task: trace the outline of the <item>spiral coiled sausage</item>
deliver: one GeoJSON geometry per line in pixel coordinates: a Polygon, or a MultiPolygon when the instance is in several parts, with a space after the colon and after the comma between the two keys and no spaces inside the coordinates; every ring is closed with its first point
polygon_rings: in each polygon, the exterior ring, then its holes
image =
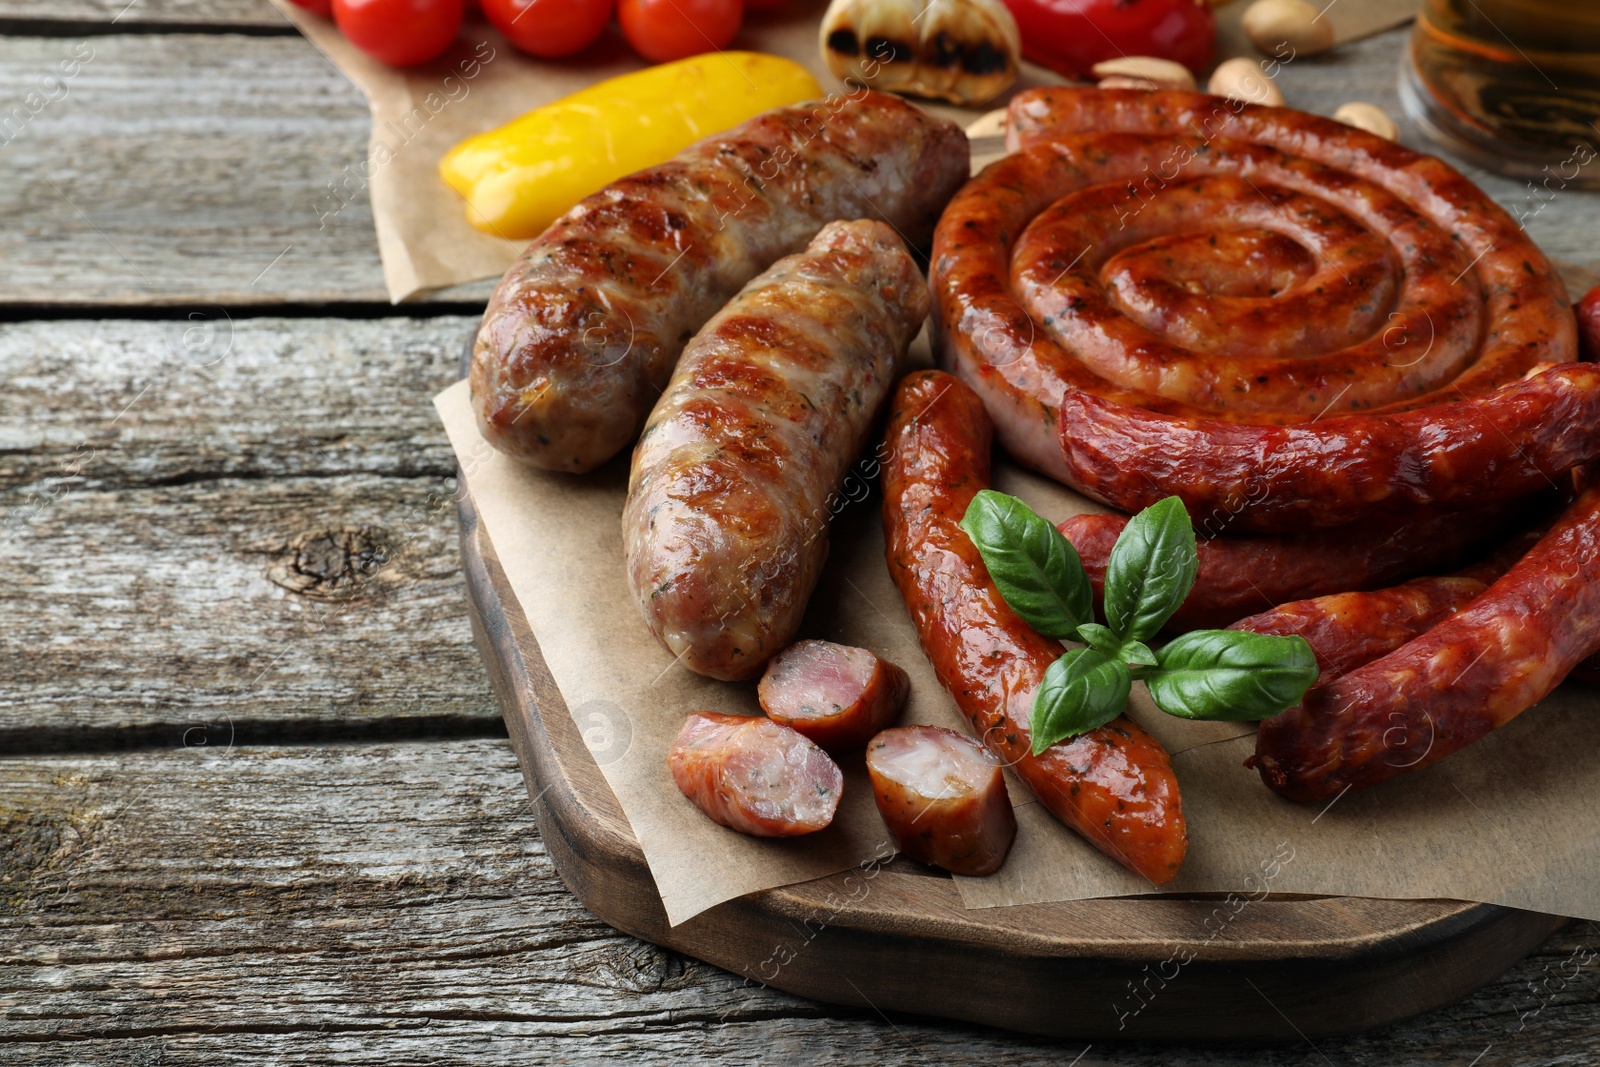
{"type": "Polygon", "coordinates": [[[1600,452],[1600,367],[1576,363],[1576,324],[1553,268],[1509,216],[1446,164],[1331,120],[1194,93],[1054,88],[1021,93],[1010,105],[1008,140],[1014,151],[967,184],[948,207],[936,233],[933,261],[940,359],[982,395],[1004,444],[1022,461],[1106,503],[1132,512],[1171,494],[1182,498],[1197,522],[1219,515],[1237,530],[1273,531],[1354,523],[1373,516],[1506,500],[1549,485],[1555,476],[1600,452]]]}

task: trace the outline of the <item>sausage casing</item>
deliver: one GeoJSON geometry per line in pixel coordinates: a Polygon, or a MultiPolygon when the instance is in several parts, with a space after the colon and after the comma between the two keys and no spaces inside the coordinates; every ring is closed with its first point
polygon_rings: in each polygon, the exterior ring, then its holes
{"type": "Polygon", "coordinates": [[[815,832],[830,825],[843,791],[842,771],[819,747],[794,731],[764,718],[697,712],[688,715],[668,754],[669,768],[680,791],[717,823],[754,836],[787,837],[815,832]]]}
{"type": "Polygon", "coordinates": [[[805,640],[792,643],[769,662],[758,686],[758,702],[769,717],[796,730],[830,752],[858,751],[876,734],[891,726],[901,712],[909,693],[909,677],[903,669],[863,649],[817,640],[805,640]]]}
{"type": "Polygon", "coordinates": [[[878,807],[901,852],[917,861],[937,866],[956,874],[975,876],[991,874],[1002,866],[1018,828],[998,758],[969,737],[936,726],[920,725],[883,730],[867,745],[866,762],[878,807]]]}
{"type": "Polygon", "coordinates": [[[781,260],[726,305],[691,342],[636,447],[622,522],[628,579],[651,631],[692,671],[722,679],[752,678],[794,635],[826,556],[830,501],[868,440],[910,342],[928,313],[929,297],[919,270],[894,231],[878,221],[828,223],[803,253],[781,260]]]}
{"type": "Polygon", "coordinates": [[[1123,511],[1133,512],[1174,494],[1198,523],[1224,518],[1233,529],[1277,532],[1512,499],[1600,453],[1600,367],[1575,363],[1576,329],[1558,275],[1511,217],[1448,165],[1329,119],[1200,94],[1051,87],[1017,94],[1008,111],[1009,156],[992,164],[957,194],[940,221],[933,254],[940,359],[982,395],[1006,447],[1023,462],[1123,511]]]}
{"type": "MultiPolygon", "coordinates": [[[[1244,617],[1290,602],[1357,590],[1373,590],[1421,575],[1431,575],[1454,567],[1501,539],[1538,501],[1529,499],[1514,509],[1502,505],[1462,512],[1428,510],[1404,519],[1378,519],[1350,527],[1322,528],[1284,536],[1201,536],[1197,541],[1198,569],[1194,588],[1165,627],[1171,632],[1227,626],[1244,617]]],[[[1122,514],[1083,514],[1059,523],[1060,532],[1075,546],[1097,596],[1101,598],[1111,550],[1129,520],[1122,514]]]]}
{"type": "Polygon", "coordinates": [[[1367,787],[1438,761],[1512,719],[1550,693],[1580,662],[1600,649],[1600,488],[1588,487],[1523,558],[1470,605],[1392,653],[1310,691],[1301,705],[1260,724],[1255,764],[1268,786],[1291,800],[1323,800],[1349,788],[1367,787]]]}
{"type": "Polygon", "coordinates": [[[1311,646],[1320,668],[1316,685],[1326,685],[1334,679],[1397,650],[1470,604],[1521,559],[1548,528],[1542,525],[1511,538],[1490,555],[1453,574],[1420,578],[1390,588],[1337,593],[1292,601],[1234,622],[1229,628],[1282,636],[1302,636],[1311,646]]]}

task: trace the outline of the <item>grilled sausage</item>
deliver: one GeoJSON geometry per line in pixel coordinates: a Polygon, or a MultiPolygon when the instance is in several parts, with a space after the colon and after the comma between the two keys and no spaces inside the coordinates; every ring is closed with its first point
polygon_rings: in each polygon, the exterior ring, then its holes
{"type": "Polygon", "coordinates": [[[981,393],[1006,447],[1022,461],[1106,503],[1131,513],[1169,495],[1180,495],[1197,521],[1223,514],[1234,529],[1278,532],[1414,513],[1418,508],[1503,501],[1535,490],[1558,473],[1600,453],[1600,367],[1575,364],[1575,324],[1554,269],[1509,216],[1446,164],[1331,120],[1196,93],[1054,88],[1019,93],[1009,108],[1007,141],[1019,150],[987,168],[954,198],[939,223],[933,257],[939,359],[981,393]]]}
{"type": "Polygon", "coordinates": [[[891,96],[861,90],[811,104],[777,109],[691,147],[670,162],[623,178],[577,205],[533,242],[506,274],[488,303],[474,348],[469,384],[481,431],[491,445],[525,463],[551,470],[587,472],[633,442],[690,337],[742,286],[781,257],[801,250],[828,220],[880,217],[918,245],[926,240],[944,203],[969,175],[968,148],[960,128],[891,96]]]}
{"type": "MultiPolygon", "coordinates": [[[[1198,570],[1193,590],[1166,626],[1171,632],[1228,626],[1241,618],[1287,602],[1357,590],[1370,590],[1455,567],[1500,539],[1542,501],[1542,497],[1511,509],[1502,504],[1460,513],[1430,509],[1413,518],[1373,520],[1350,528],[1329,528],[1282,536],[1200,537],[1197,542],[1198,570]]],[[[1097,597],[1101,597],[1111,549],[1129,520],[1121,514],[1084,514],[1067,519],[1058,529],[1076,548],[1097,597]]]]}
{"type": "Polygon", "coordinates": [[[978,738],[1028,785],[1050,812],[1107,855],[1159,886],[1176,876],[1186,851],[1187,837],[1177,784],[1166,752],[1145,731],[1125,717],[1032,755],[1029,725],[1033,696],[1063,647],[1031,630],[1007,605],[989,575],[975,546],[958,525],[974,495],[989,485],[992,426],[976,393],[949,374],[929,370],[906,376],[892,402],[883,477],[884,517],[888,564],[941,684],[951,693],[978,738]]]}
{"type": "Polygon", "coordinates": [[[842,793],[843,775],[837,765],[818,746],[791,729],[763,718],[696,712],[689,715],[669,751],[669,767],[678,789],[715,822],[746,834],[773,837],[797,836],[821,830],[831,823],[842,793]]]}
{"type": "Polygon", "coordinates": [[[794,636],[826,555],[831,504],[850,466],[862,452],[907,349],[928,311],[929,299],[920,272],[895,233],[882,222],[862,221],[826,225],[804,253],[781,260],[730,302],[690,343],[636,448],[622,520],[630,585],[651,631],[693,671],[721,679],[751,678],[794,636]]]}
{"type": "Polygon", "coordinates": [[[1578,325],[1580,358],[1589,362],[1600,362],[1600,286],[1596,286],[1587,292],[1575,305],[1574,309],[1578,325]]]}
{"type": "Polygon", "coordinates": [[[1181,496],[1193,516],[1233,515],[1238,528],[1270,532],[1363,521],[1431,506],[1462,507],[1508,501],[1548,486],[1566,470],[1600,456],[1600,365],[1566,362],[1483,396],[1398,414],[1327,418],[1313,425],[1274,427],[1172,417],[1082,393],[1062,397],[1059,430],[1075,471],[1072,483],[1089,495],[1135,512],[1169,495],[1181,496]]]}
{"type": "Polygon", "coordinates": [[[1549,694],[1582,660],[1600,650],[1600,486],[1586,489],[1531,551],[1469,606],[1393,652],[1309,692],[1301,705],[1261,723],[1254,763],[1267,785],[1290,800],[1325,800],[1349,788],[1362,788],[1434,763],[1501,726],[1549,694]]]}
{"type": "Polygon", "coordinates": [[[1393,652],[1466,607],[1489,587],[1485,583],[1469,577],[1431,577],[1384,589],[1328,595],[1291,602],[1233,623],[1229,628],[1267,634],[1305,637],[1316,656],[1320,673],[1315,685],[1326,685],[1342,675],[1393,652]]]}
{"type": "Polygon", "coordinates": [[[818,640],[802,640],[789,646],[770,661],[757,687],[760,706],[772,720],[791,727],[831,753],[861,748],[876,734],[891,726],[902,710],[909,693],[909,678],[904,670],[864,649],[818,640]]]}
{"type": "Polygon", "coordinates": [[[1293,601],[1235,622],[1229,628],[1268,634],[1304,637],[1312,647],[1319,666],[1319,686],[1394,651],[1469,605],[1526,554],[1544,532],[1543,528],[1516,536],[1490,556],[1453,575],[1421,578],[1391,588],[1333,594],[1293,601]]]}
{"type": "Polygon", "coordinates": [[[867,748],[866,762],[878,807],[901,852],[913,859],[960,875],[977,876],[992,874],[1002,866],[1014,838],[1017,825],[998,758],[970,738],[941,727],[922,725],[885,730],[872,738],[867,748]]]}

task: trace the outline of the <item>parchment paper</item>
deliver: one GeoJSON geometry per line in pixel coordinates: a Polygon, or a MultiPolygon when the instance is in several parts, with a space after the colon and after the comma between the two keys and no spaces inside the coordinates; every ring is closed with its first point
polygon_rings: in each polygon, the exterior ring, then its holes
{"type": "MultiPolygon", "coordinates": [[[[1598,693],[1572,684],[1504,729],[1433,767],[1316,808],[1289,804],[1268,791],[1243,763],[1254,747],[1252,724],[1190,723],[1158,712],[1136,684],[1129,711],[1174,757],[1192,842],[1183,872],[1165,891],[1317,894],[1474,900],[1600,920],[1600,700],[1598,693]]],[[[845,796],[834,825],[811,838],[774,842],[749,838],[713,824],[677,792],[664,757],[685,713],[697,709],[756,714],[755,686],[705,680],[682,667],[650,636],[625,585],[620,527],[627,456],[584,478],[529,470],[493,451],[479,436],[463,381],[434,400],[465,474],[465,483],[552,674],[642,845],[672,924],[744,893],[826,875],[886,854],[888,835],[875,808],[860,757],[845,761],[845,796]]],[[[831,533],[831,555],[800,634],[866,647],[906,668],[913,683],[905,720],[965,730],[964,720],[933,674],[884,562],[879,495],[851,485],[831,533]]],[[[994,877],[956,879],[965,904],[970,908],[1157,892],[1060,826],[1015,779],[1009,779],[1020,830],[1006,865],[994,877]]],[[[1099,506],[1001,459],[994,486],[1022,497],[1053,522],[1099,506]]],[[[913,347],[913,363],[931,363],[924,336],[913,347]]]]}
{"type": "MultiPolygon", "coordinates": [[[[373,118],[366,165],[346,169],[319,207],[319,215],[336,212],[364,188],[369,192],[388,294],[396,303],[431,291],[502,274],[528,242],[487,235],[467,224],[463,200],[437,176],[437,161],[460,139],[498,126],[530,110],[597,82],[648,65],[630,50],[613,26],[596,46],[569,61],[539,61],[512,48],[479,14],[470,14],[454,46],[436,61],[399,71],[368,58],[344,40],[332,23],[283,0],[272,2],[367,97],[373,118]]],[[[812,70],[827,91],[841,86],[822,64],[816,35],[827,0],[794,0],[779,12],[750,12],[732,47],[788,56],[812,70]]],[[[1371,34],[1405,21],[1416,12],[1420,0],[1322,0],[1340,41],[1371,34]]],[[[1246,0],[1237,0],[1218,11],[1218,58],[1254,53],[1237,27],[1246,0]]],[[[1063,82],[1054,74],[1026,61],[1012,93],[1031,86],[1063,82]]],[[[1003,105],[1004,97],[981,109],[965,109],[922,101],[925,107],[966,125],[988,108],[1003,105]]]]}

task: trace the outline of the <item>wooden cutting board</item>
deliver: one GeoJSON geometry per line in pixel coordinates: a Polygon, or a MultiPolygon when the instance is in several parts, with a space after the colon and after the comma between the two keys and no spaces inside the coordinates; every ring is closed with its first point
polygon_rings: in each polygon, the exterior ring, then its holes
{"type": "Polygon", "coordinates": [[[459,503],[462,548],[473,627],[521,765],[546,847],[568,887],[599,918],[620,930],[771,986],[815,999],[880,1012],[910,1012],[1042,1034],[1080,1038],[1298,1039],[1367,1029],[1447,1004],[1494,978],[1565,923],[1560,918],[1488,905],[1441,901],[1272,896],[1243,903],[1223,896],[1149,896],[966,910],[950,877],[904,860],[757,893],[721,905],[670,928],[643,853],[541,658],[541,651],[465,496],[459,503]]]}

